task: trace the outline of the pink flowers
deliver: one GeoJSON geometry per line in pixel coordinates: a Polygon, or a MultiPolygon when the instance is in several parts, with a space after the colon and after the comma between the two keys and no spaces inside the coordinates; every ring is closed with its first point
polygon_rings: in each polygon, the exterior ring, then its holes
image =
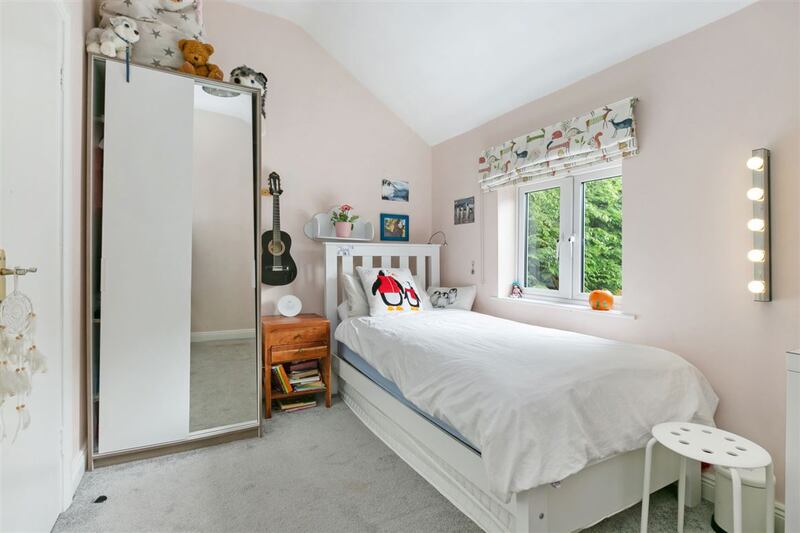
{"type": "Polygon", "coordinates": [[[338,209],[334,209],[331,214],[331,223],[342,222],[348,222],[353,223],[360,217],[356,215],[351,217],[350,213],[353,208],[348,204],[342,204],[338,209]]]}

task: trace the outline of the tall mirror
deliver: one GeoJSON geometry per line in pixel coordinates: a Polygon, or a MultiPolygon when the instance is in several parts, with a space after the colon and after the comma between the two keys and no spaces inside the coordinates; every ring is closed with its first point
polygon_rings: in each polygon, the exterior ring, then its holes
{"type": "Polygon", "coordinates": [[[190,432],[254,421],[253,404],[257,394],[255,353],[258,349],[254,319],[256,315],[254,245],[253,240],[254,210],[246,208],[253,203],[252,99],[250,94],[218,88],[201,82],[194,86],[194,166],[192,194],[191,370],[190,391],[190,432]]]}
{"type": "Polygon", "coordinates": [[[88,362],[88,426],[92,445],[88,466],[113,463],[143,453],[150,454],[200,444],[212,440],[259,435],[259,290],[256,273],[260,267],[259,232],[260,101],[256,91],[234,85],[187,76],[169,71],[133,65],[127,74],[124,63],[93,55],[90,72],[89,178],[87,190],[88,280],[87,286],[88,362]]]}

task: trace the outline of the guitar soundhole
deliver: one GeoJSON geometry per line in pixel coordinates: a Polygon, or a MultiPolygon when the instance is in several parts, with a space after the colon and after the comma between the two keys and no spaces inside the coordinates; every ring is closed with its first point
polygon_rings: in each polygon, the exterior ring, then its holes
{"type": "Polygon", "coordinates": [[[270,241],[269,246],[268,244],[268,249],[271,254],[275,256],[282,255],[285,250],[285,246],[283,242],[270,241]]]}

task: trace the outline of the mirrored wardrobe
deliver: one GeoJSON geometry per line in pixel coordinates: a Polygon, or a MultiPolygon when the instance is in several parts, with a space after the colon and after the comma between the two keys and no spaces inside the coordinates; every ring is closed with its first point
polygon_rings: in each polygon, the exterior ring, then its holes
{"type": "Polygon", "coordinates": [[[260,270],[259,207],[260,130],[258,93],[247,88],[131,64],[128,76],[124,62],[92,55],[89,77],[90,92],[88,145],[87,234],[88,406],[91,452],[88,467],[258,434],[260,417],[259,294],[256,273],[260,270]]]}

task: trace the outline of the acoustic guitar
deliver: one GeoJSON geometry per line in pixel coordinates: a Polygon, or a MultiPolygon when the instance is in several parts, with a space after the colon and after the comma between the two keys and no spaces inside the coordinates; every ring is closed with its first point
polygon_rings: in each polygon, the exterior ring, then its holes
{"type": "Polygon", "coordinates": [[[291,283],[297,277],[297,267],[290,254],[291,244],[291,239],[289,235],[280,229],[280,196],[282,192],[280,181],[280,177],[276,172],[269,173],[269,191],[273,198],[273,230],[262,233],[262,280],[264,284],[277,286],[291,283]]]}

